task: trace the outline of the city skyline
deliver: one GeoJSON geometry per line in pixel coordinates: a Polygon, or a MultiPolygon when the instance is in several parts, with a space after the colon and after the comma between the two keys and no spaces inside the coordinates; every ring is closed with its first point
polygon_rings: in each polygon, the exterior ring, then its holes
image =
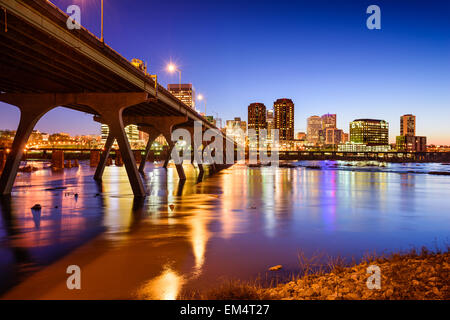
{"type": "MultiPolygon", "coordinates": [[[[445,36],[450,29],[450,24],[444,13],[450,5],[436,2],[423,6],[417,1],[379,2],[383,15],[383,30],[371,31],[365,27],[367,5],[344,1],[337,4],[320,1],[314,4],[304,1],[280,3],[277,8],[264,1],[259,3],[255,15],[251,3],[242,3],[237,11],[237,2],[222,4],[195,1],[191,6],[161,3],[151,4],[146,1],[136,1],[136,7],[112,0],[105,3],[105,42],[129,60],[137,58],[147,61],[149,73],[156,73],[161,84],[177,83],[177,76],[166,71],[167,63],[172,61],[183,70],[182,83],[193,83],[198,93],[208,98],[208,110],[213,114],[218,113],[222,119],[245,118],[248,105],[255,100],[270,106],[280,97],[289,97],[296,104],[295,132],[306,132],[306,118],[315,114],[338,113],[339,117],[337,126],[346,132],[351,121],[360,118],[381,118],[391,123],[390,142],[394,143],[399,127],[398,115],[412,113],[421,119],[421,134],[428,137],[430,144],[450,144],[450,132],[446,124],[450,111],[447,107],[450,103],[450,73],[442,71],[450,69],[450,48],[445,36]],[[157,27],[160,44],[156,49],[147,38],[147,31],[157,27]],[[142,41],[130,41],[126,34],[141,35],[142,41]],[[287,49],[280,53],[277,44],[288,43],[287,49]],[[183,32],[179,32],[180,26],[195,37],[194,41],[183,32]],[[411,21],[420,18],[423,23],[418,25],[411,21]],[[270,18],[270,25],[263,24],[264,18],[270,18]],[[278,81],[263,81],[270,77],[275,77],[278,81]],[[258,53],[254,54],[253,47],[259,47],[258,53]],[[172,13],[167,17],[167,5],[172,13]],[[212,79],[215,75],[220,75],[218,79],[212,79]]],[[[55,109],[37,123],[37,129],[50,132],[66,131],[72,134],[96,134],[99,129],[91,117],[68,110],[55,109]]],[[[73,3],[80,5],[83,13],[82,24],[98,36],[100,10],[98,2],[53,0],[63,10],[73,3]]],[[[14,107],[5,108],[0,121],[0,128],[13,129],[18,125],[19,113],[14,107]]]]}
{"type": "Polygon", "coordinates": [[[0,109],[0,298],[5,301],[90,300],[173,301],[154,305],[170,319],[185,317],[231,318],[244,316],[281,319],[280,310],[292,315],[302,311],[292,303],[281,309],[273,301],[402,301],[450,300],[448,281],[450,252],[449,239],[450,175],[450,72],[450,2],[407,0],[369,2],[365,0],[271,0],[188,1],[52,0],[0,0],[0,102],[0,109]]]}

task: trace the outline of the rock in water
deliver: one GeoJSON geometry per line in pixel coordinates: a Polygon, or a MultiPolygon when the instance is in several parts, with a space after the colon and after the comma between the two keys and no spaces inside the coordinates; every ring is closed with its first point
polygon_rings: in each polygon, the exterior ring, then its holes
{"type": "Polygon", "coordinates": [[[269,271],[277,271],[282,269],[282,265],[279,265],[269,268],[269,271]]]}

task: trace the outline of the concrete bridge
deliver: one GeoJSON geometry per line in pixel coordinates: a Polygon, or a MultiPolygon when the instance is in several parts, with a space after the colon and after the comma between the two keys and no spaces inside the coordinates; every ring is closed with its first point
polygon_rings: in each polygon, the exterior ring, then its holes
{"type": "MultiPolygon", "coordinates": [[[[202,122],[202,130],[218,129],[195,111],[181,102],[146,74],[135,67],[127,60],[84,28],[71,30],[67,28],[67,15],[49,2],[44,0],[0,0],[0,101],[16,106],[21,112],[20,121],[11,151],[7,158],[0,182],[0,195],[10,194],[28,138],[39,119],[52,109],[61,106],[87,113],[92,114],[95,120],[107,124],[111,130],[94,179],[100,180],[113,142],[117,141],[134,195],[142,197],[146,192],[125,132],[124,127],[129,124],[135,124],[150,135],[145,159],[154,140],[162,133],[173,150],[174,144],[171,139],[173,129],[181,127],[193,131],[193,124],[197,121],[202,122]]],[[[177,170],[180,179],[186,179],[182,165],[177,165],[177,170]]],[[[201,141],[201,145],[192,145],[195,150],[205,148],[207,143],[201,141]]],[[[144,169],[145,161],[141,161],[140,171],[144,169]]]]}

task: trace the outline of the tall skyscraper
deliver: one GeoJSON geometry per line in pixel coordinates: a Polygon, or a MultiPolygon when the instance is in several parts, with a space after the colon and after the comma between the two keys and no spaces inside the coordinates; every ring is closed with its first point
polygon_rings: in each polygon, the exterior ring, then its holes
{"type": "Polygon", "coordinates": [[[168,84],[168,91],[185,104],[190,107],[194,109],[195,109],[195,91],[192,85],[193,84],[168,84]]]}
{"type": "Polygon", "coordinates": [[[389,144],[389,123],[383,120],[367,119],[357,119],[350,123],[350,139],[352,143],[356,143],[363,144],[368,146],[385,145],[389,144]]]}
{"type": "Polygon", "coordinates": [[[271,110],[267,110],[267,114],[266,119],[267,123],[268,139],[271,140],[272,138],[272,130],[276,129],[275,128],[274,110],[270,109],[271,110]]]}
{"type": "Polygon", "coordinates": [[[319,142],[319,133],[322,129],[322,121],[321,117],[317,116],[312,116],[307,119],[307,142],[313,144],[318,144],[319,142]]]}
{"type": "Polygon", "coordinates": [[[278,99],[274,104],[274,117],[275,129],[279,129],[279,140],[294,140],[294,102],[290,99],[278,99]]]}
{"type": "Polygon", "coordinates": [[[416,136],[416,116],[415,116],[411,114],[409,114],[401,116],[400,123],[400,136],[416,136]]]}
{"type": "Polygon", "coordinates": [[[396,136],[396,147],[397,151],[408,152],[427,152],[427,137],[422,137],[416,136],[416,115],[408,114],[401,116],[400,121],[400,136],[396,136]]]}
{"type": "Polygon", "coordinates": [[[249,105],[248,110],[248,129],[254,129],[259,140],[259,134],[261,129],[267,129],[266,114],[266,107],[264,104],[260,103],[253,103],[249,105]]]}
{"type": "Polygon", "coordinates": [[[331,128],[337,128],[337,115],[335,114],[326,114],[321,117],[322,123],[322,130],[326,131],[326,129],[331,128]]]}

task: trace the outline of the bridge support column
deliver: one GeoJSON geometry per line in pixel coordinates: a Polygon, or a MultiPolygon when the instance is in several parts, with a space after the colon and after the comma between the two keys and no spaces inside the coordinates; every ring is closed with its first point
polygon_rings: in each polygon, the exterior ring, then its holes
{"type": "Polygon", "coordinates": [[[202,157],[200,156],[199,152],[203,152],[203,150],[201,151],[199,151],[196,145],[194,139],[193,141],[194,137],[192,134],[191,139],[192,137],[191,144],[192,151],[191,158],[191,163],[194,167],[194,161],[197,160],[197,165],[199,169],[199,174],[202,175],[204,174],[204,169],[202,161],[202,157]],[[198,159],[196,159],[196,154],[198,155],[198,159]]]}
{"type": "Polygon", "coordinates": [[[56,96],[52,94],[0,94],[0,101],[2,101],[15,106],[19,108],[21,113],[20,117],[20,121],[13,143],[11,151],[8,155],[3,170],[0,180],[0,195],[7,195],[11,194],[14,182],[18,171],[25,147],[30,135],[36,124],[42,116],[60,104],[56,96]]]}
{"type": "MultiPolygon", "coordinates": [[[[202,141],[203,148],[202,151],[202,158],[205,159],[205,155],[204,154],[206,150],[211,143],[213,143],[213,141],[206,141],[208,142],[202,141]]],[[[215,162],[214,162],[210,164],[210,168],[209,173],[212,174],[216,173],[217,171],[217,166],[215,162]]],[[[215,153],[215,149],[214,152],[212,153],[215,153]]]]}
{"type": "MultiPolygon", "coordinates": [[[[195,168],[194,162],[196,161],[199,168],[201,172],[203,171],[203,167],[201,165],[202,160],[199,154],[198,145],[198,141],[195,141],[196,137],[195,136],[195,128],[191,126],[185,125],[183,126],[178,126],[177,129],[183,129],[188,131],[190,135],[191,143],[191,157],[190,161],[193,167],[195,168]]],[[[199,130],[202,135],[203,138],[203,134],[201,130],[199,130]]]]}
{"type": "MultiPolygon", "coordinates": [[[[130,116],[125,118],[126,123],[130,123],[136,124],[140,126],[150,126],[154,128],[156,132],[162,134],[165,138],[169,145],[169,151],[164,164],[164,168],[167,168],[168,163],[170,159],[171,153],[175,145],[172,141],[171,137],[172,133],[172,130],[175,125],[187,122],[187,116],[138,116],[134,117],[130,116]]],[[[182,165],[182,164],[176,165],[176,166],[179,177],[182,180],[186,179],[182,165]]]]}
{"type": "MultiPolygon", "coordinates": [[[[180,164],[175,164],[178,175],[180,180],[186,180],[186,177],[182,163],[178,163],[180,164]]],[[[171,150],[166,159],[165,166],[166,169],[167,167],[168,161],[169,161],[172,150],[173,150],[176,148],[176,144],[171,141],[169,143],[169,150],[171,150]]]]}
{"type": "Polygon", "coordinates": [[[139,172],[144,173],[145,166],[153,144],[156,139],[160,134],[160,132],[153,127],[145,127],[141,130],[149,134],[149,139],[146,148],[145,153],[141,161],[139,168],[139,172]]]}
{"type": "MultiPolygon", "coordinates": [[[[140,104],[146,102],[148,98],[148,94],[143,92],[136,92],[134,93],[96,93],[76,94],[74,103],[89,106],[99,113],[103,123],[108,124],[111,139],[116,140],[121,154],[134,195],[138,197],[144,197],[146,194],[145,189],[137,168],[136,162],[129,143],[124,127],[123,111],[128,107],[140,104]]],[[[97,116],[93,119],[97,121],[97,116]]]]}
{"type": "Polygon", "coordinates": [[[101,181],[103,176],[104,170],[108,160],[112,146],[114,142],[114,137],[110,132],[106,141],[104,148],[104,150],[101,155],[100,160],[95,173],[94,178],[97,181],[101,181]]]}

